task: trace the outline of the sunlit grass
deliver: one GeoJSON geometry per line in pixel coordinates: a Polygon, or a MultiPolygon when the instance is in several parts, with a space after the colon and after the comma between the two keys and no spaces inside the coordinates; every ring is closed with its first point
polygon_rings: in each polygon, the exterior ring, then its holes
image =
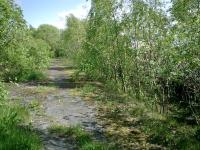
{"type": "Polygon", "coordinates": [[[79,147],[80,150],[116,150],[116,147],[115,149],[108,145],[108,144],[100,142],[97,141],[92,138],[92,134],[87,132],[80,126],[68,127],[57,125],[52,125],[54,126],[50,126],[48,129],[50,133],[55,134],[59,136],[68,138],[69,139],[75,144],[79,147]]]}
{"type": "Polygon", "coordinates": [[[27,125],[23,125],[23,124],[27,124],[29,121],[29,116],[28,111],[24,108],[14,104],[10,103],[8,106],[8,104],[4,104],[0,106],[0,136],[0,149],[3,150],[38,150],[42,149],[42,146],[39,137],[32,131],[31,126],[27,125]]]}
{"type": "Polygon", "coordinates": [[[92,101],[98,104],[98,112],[99,112],[97,116],[101,121],[105,129],[105,134],[109,140],[113,142],[122,149],[131,149],[133,146],[141,149],[145,148],[160,149],[165,148],[176,149],[176,148],[185,150],[190,149],[195,150],[200,148],[199,139],[200,128],[194,127],[178,122],[167,115],[156,112],[151,110],[151,108],[141,101],[139,101],[129,97],[123,97],[115,95],[115,96],[104,89],[99,89],[98,87],[91,85],[87,84],[83,87],[78,89],[74,89],[71,93],[81,96],[86,100],[92,101]],[[121,98],[124,98],[124,101],[121,101],[121,98]]]}

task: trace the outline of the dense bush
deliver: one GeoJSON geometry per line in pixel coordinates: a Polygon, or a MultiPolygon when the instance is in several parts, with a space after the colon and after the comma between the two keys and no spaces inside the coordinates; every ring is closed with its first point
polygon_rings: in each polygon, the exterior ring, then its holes
{"type": "Polygon", "coordinates": [[[85,40],[86,31],[85,30],[86,21],[85,20],[81,20],[72,15],[71,15],[67,18],[66,23],[67,21],[66,28],[62,33],[61,38],[64,52],[63,50],[63,52],[64,56],[75,59],[79,54],[82,50],[82,45],[85,40]]]}
{"type": "Polygon", "coordinates": [[[170,104],[176,104],[186,111],[189,111],[188,115],[196,116],[199,107],[200,79],[200,69],[199,34],[200,22],[199,3],[197,0],[187,1],[172,1],[171,8],[164,8],[166,1],[148,1],[144,0],[128,1],[107,0],[97,1],[94,0],[90,11],[87,28],[86,40],[83,47],[84,50],[79,53],[79,60],[78,64],[79,68],[92,78],[100,80],[108,84],[110,88],[122,92],[128,93],[134,96],[138,99],[143,99],[149,106],[161,112],[168,112],[172,110],[170,104]]]}
{"type": "Polygon", "coordinates": [[[1,71],[0,73],[0,77],[7,81],[12,80],[18,81],[21,80],[26,80],[31,73],[43,69],[48,64],[50,47],[44,41],[40,40],[34,39],[29,32],[29,30],[24,21],[20,8],[11,0],[7,1],[8,0],[1,0],[0,5],[1,14],[0,15],[0,67],[1,71]]]}
{"type": "Polygon", "coordinates": [[[55,55],[60,49],[60,33],[61,31],[55,27],[51,25],[45,24],[40,25],[37,29],[35,29],[32,33],[33,37],[37,39],[40,39],[46,42],[50,47],[50,49],[53,55],[55,55]]]}

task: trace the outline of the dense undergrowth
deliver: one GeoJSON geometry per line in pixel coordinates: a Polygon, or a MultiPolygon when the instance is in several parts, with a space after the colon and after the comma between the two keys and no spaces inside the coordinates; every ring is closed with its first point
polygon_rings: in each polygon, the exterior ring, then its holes
{"type": "Polygon", "coordinates": [[[88,17],[88,21],[85,27],[86,34],[85,38],[82,42],[82,49],[77,53],[76,62],[79,69],[87,74],[90,79],[98,80],[107,85],[107,87],[116,91],[130,95],[136,99],[143,101],[147,104],[152,106],[153,110],[162,113],[174,112],[180,119],[187,121],[188,117],[192,118],[199,124],[199,114],[200,72],[200,67],[199,34],[195,34],[199,31],[200,12],[198,0],[184,1],[186,0],[173,0],[168,8],[166,7],[167,1],[154,1],[142,0],[130,1],[104,0],[102,1],[92,1],[92,6],[88,17]]]}
{"type": "Polygon", "coordinates": [[[199,49],[200,9],[198,0],[174,0],[170,1],[151,0],[137,0],[133,1],[119,0],[103,0],[101,1],[91,0],[91,9],[86,22],[75,22],[69,25],[70,32],[65,32],[74,38],[70,39],[74,42],[78,39],[83,41],[76,49],[72,57],[78,70],[77,72],[86,75],[86,79],[90,81],[100,82],[107,92],[102,91],[98,94],[93,93],[94,99],[99,99],[100,106],[102,106],[101,113],[104,114],[105,121],[111,121],[114,126],[113,131],[117,131],[119,126],[123,127],[127,131],[127,135],[133,131],[129,130],[129,123],[124,119],[128,117],[132,117],[133,121],[130,126],[137,127],[142,133],[138,135],[144,140],[134,141],[135,135],[125,136],[117,133],[113,136],[116,143],[123,145],[123,143],[136,143],[132,145],[146,145],[141,141],[147,141],[147,143],[159,145],[168,149],[199,149],[200,97],[200,53],[199,49]],[[83,33],[76,34],[77,32],[74,27],[81,23],[85,30],[78,30],[83,33]],[[124,139],[121,143],[119,138],[115,139],[117,137],[121,137],[124,139]],[[85,35],[81,38],[77,38],[77,35],[85,35]],[[143,132],[148,137],[142,137],[143,132]]]}
{"type": "Polygon", "coordinates": [[[159,114],[158,112],[152,111],[152,108],[143,102],[137,100],[133,100],[131,96],[125,95],[120,95],[111,91],[106,88],[100,87],[89,84],[79,89],[74,90],[73,89],[71,93],[81,95],[86,101],[97,103],[98,111],[97,117],[104,128],[104,133],[111,144],[121,149],[171,149],[195,150],[200,148],[200,142],[199,133],[200,129],[199,126],[194,125],[190,125],[186,123],[180,122],[173,118],[172,116],[164,114],[159,114]]]}
{"type": "Polygon", "coordinates": [[[199,33],[199,24],[200,18],[199,4],[198,0],[184,1],[186,0],[161,1],[135,0],[137,1],[115,0],[105,0],[101,1],[92,1],[91,9],[87,20],[78,20],[72,16],[68,18],[68,25],[64,32],[63,41],[71,47],[66,49],[70,54],[74,61],[76,66],[80,72],[84,72],[90,80],[97,80],[103,83],[110,89],[116,92],[126,94],[131,96],[150,105],[153,110],[165,114],[173,112],[175,117],[183,122],[190,120],[199,124],[200,118],[200,114],[199,110],[200,104],[199,100],[200,86],[200,71],[199,33]],[[76,45],[76,40],[80,43],[76,45]],[[72,46],[73,51],[69,50],[72,46]]]}

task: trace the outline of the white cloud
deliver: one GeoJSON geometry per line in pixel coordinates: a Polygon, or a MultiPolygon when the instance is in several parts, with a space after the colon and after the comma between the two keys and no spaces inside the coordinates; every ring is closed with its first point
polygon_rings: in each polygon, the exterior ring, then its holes
{"type": "Polygon", "coordinates": [[[66,24],[66,17],[70,15],[71,14],[72,14],[76,17],[80,19],[82,19],[86,18],[89,12],[90,8],[91,7],[89,2],[87,2],[84,4],[79,5],[72,9],[68,10],[64,10],[60,12],[57,13],[58,18],[55,22],[51,23],[53,25],[61,29],[65,28],[66,24]]]}

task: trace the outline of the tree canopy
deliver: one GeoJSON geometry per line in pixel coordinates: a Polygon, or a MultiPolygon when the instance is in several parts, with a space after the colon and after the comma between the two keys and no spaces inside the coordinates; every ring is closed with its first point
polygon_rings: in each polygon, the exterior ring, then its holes
{"type": "Polygon", "coordinates": [[[45,24],[41,25],[40,25],[33,34],[35,38],[44,40],[46,42],[50,45],[52,51],[55,52],[58,48],[58,44],[60,40],[60,33],[59,29],[58,29],[55,27],[51,25],[45,24]]]}
{"type": "Polygon", "coordinates": [[[1,10],[0,19],[0,70],[1,68],[0,77],[6,80],[15,80],[15,81],[28,79],[32,73],[41,69],[48,64],[49,56],[49,51],[50,47],[45,43],[43,41],[39,41],[35,39],[31,35],[29,30],[23,17],[21,9],[11,0],[0,0],[0,12],[1,10]]]}

